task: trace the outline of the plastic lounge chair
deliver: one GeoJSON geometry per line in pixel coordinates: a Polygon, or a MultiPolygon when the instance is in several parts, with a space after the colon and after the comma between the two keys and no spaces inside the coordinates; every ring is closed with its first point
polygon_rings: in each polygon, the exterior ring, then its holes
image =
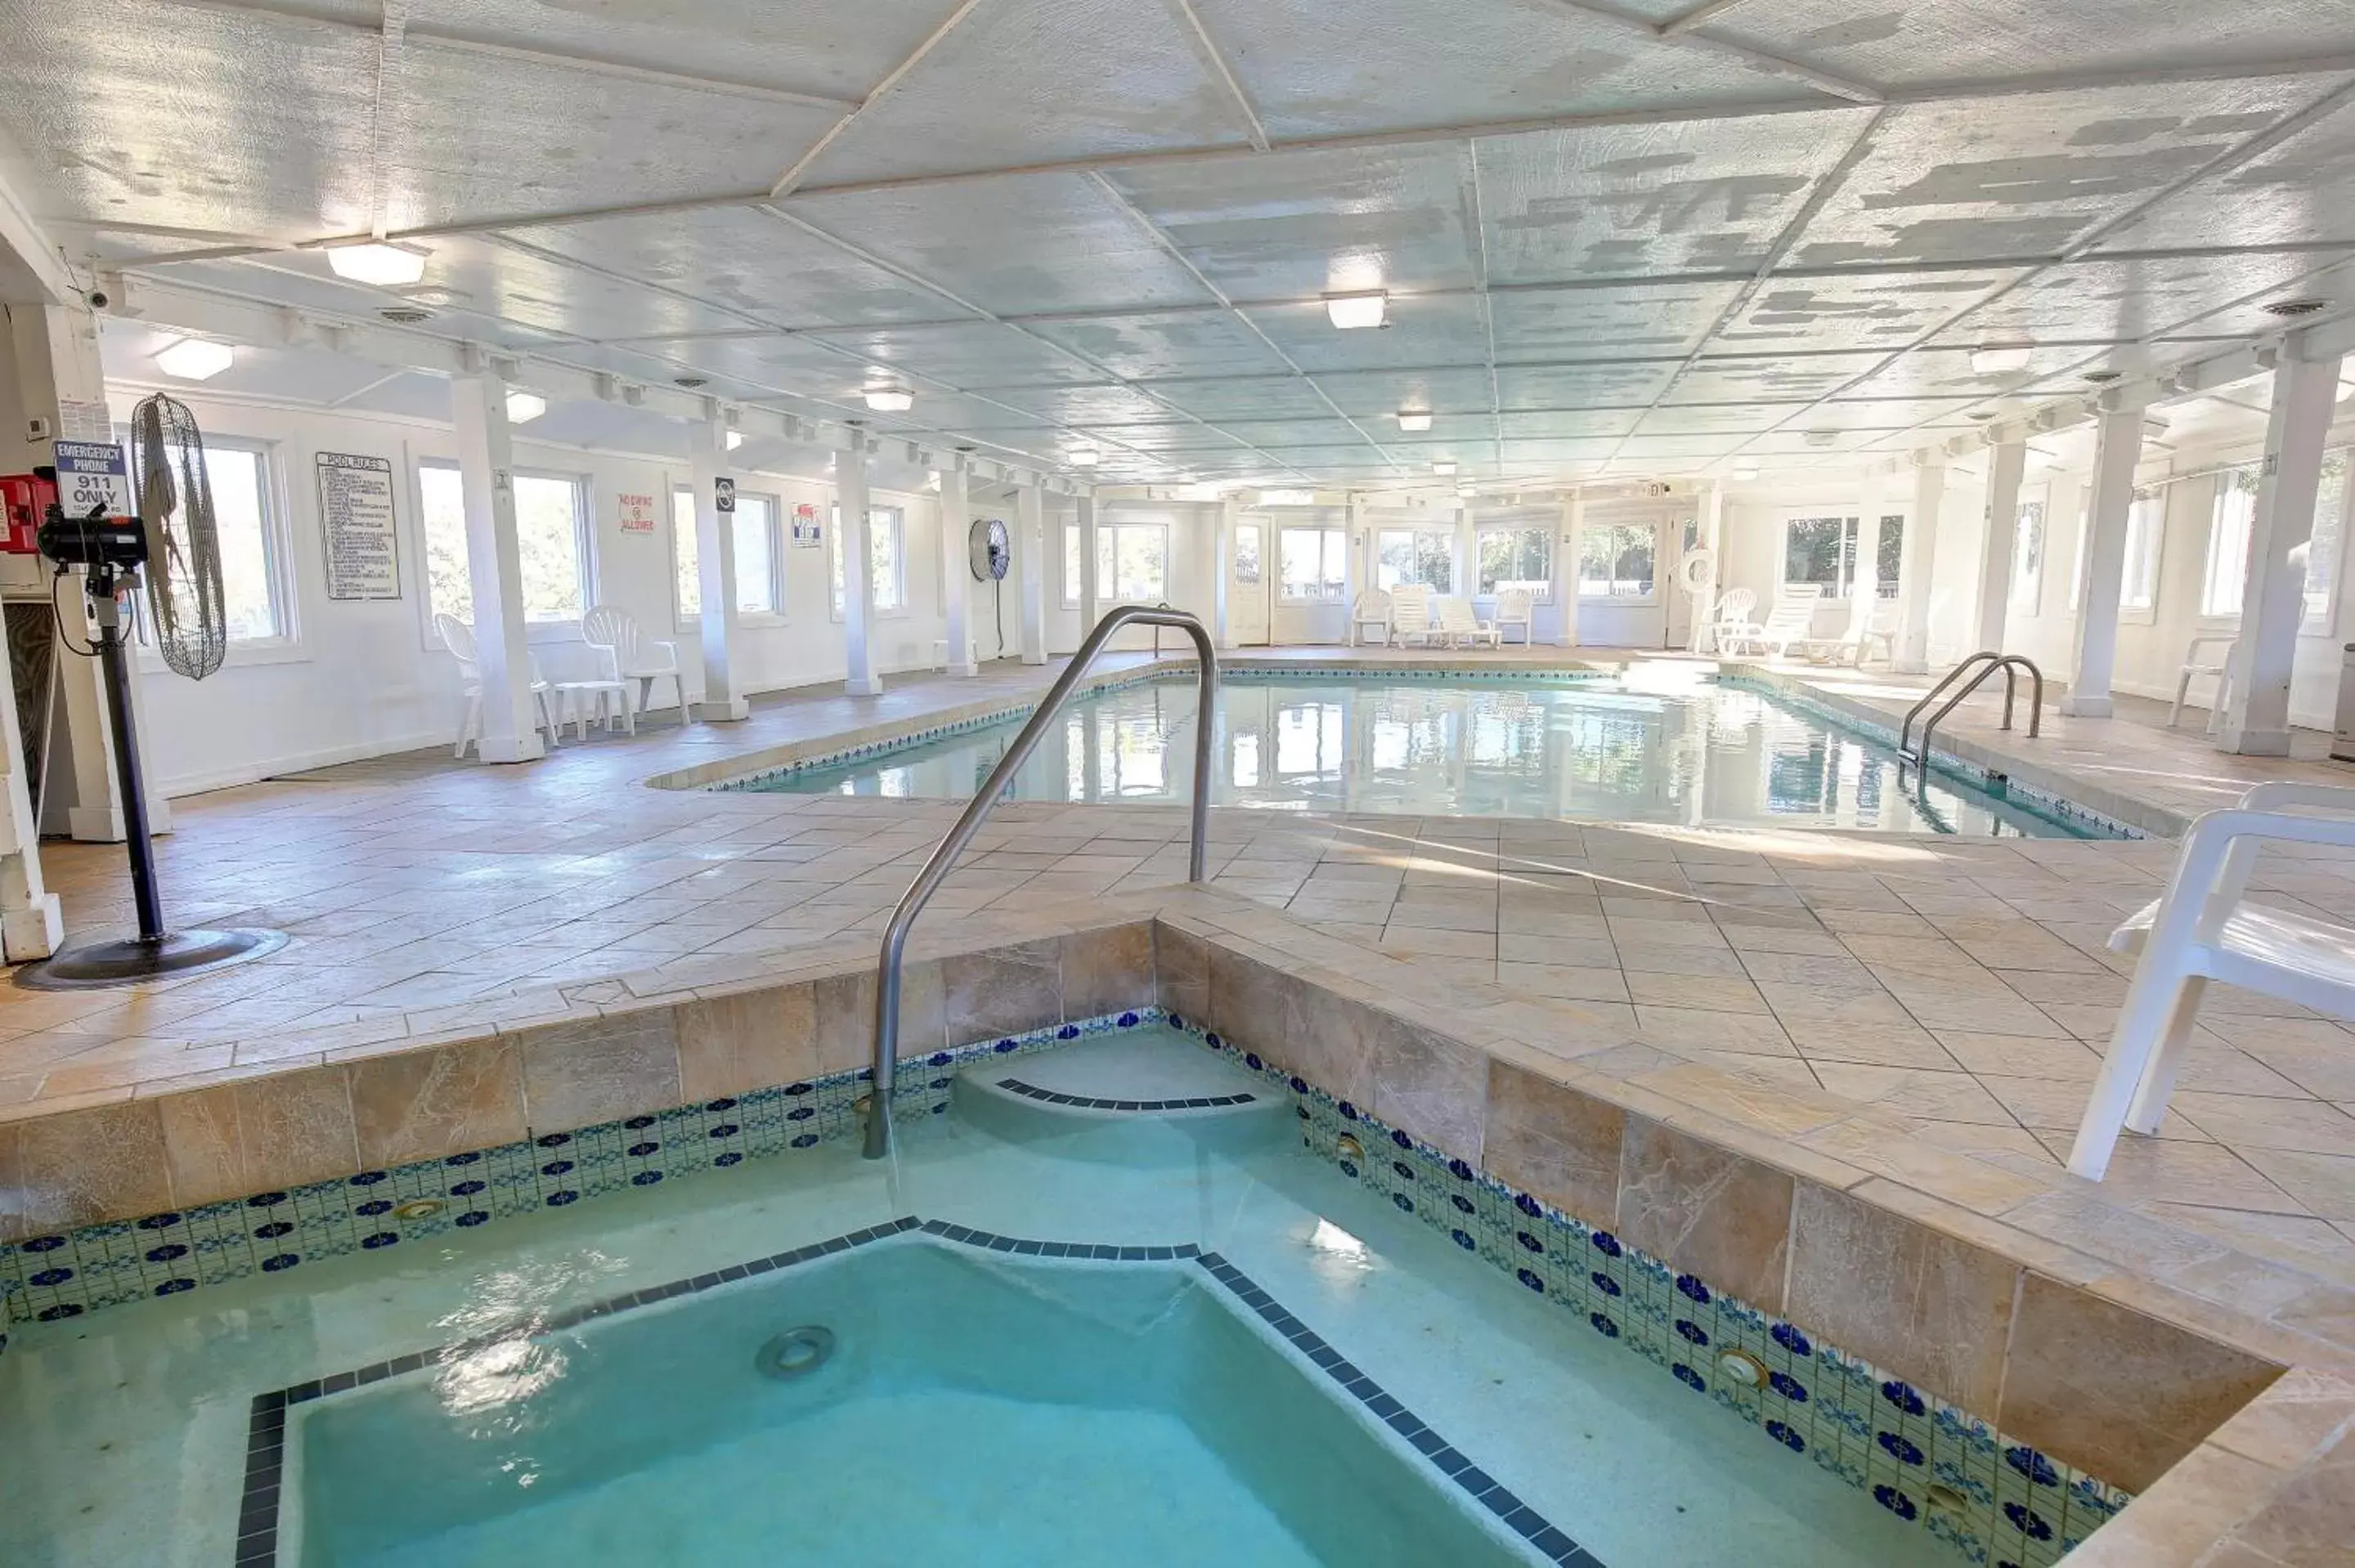
{"type": "Polygon", "coordinates": [[[1465,647],[1476,646],[1484,641],[1490,647],[1501,647],[1501,632],[1496,622],[1479,620],[1468,600],[1454,596],[1439,596],[1435,601],[1439,614],[1439,629],[1451,644],[1465,647]]]}
{"type": "MultiPolygon", "coordinates": [[[[433,615],[434,629],[443,644],[458,662],[465,706],[453,758],[463,759],[469,744],[474,745],[479,755],[483,716],[482,690],[476,643],[471,624],[446,611],[433,615]]],[[[527,667],[538,726],[545,730],[550,750],[558,746],[561,728],[553,687],[541,674],[536,657],[527,655],[527,667]]]]}
{"type": "Polygon", "coordinates": [[[1427,586],[1420,584],[1401,584],[1391,590],[1391,638],[1393,645],[1403,645],[1411,637],[1428,646],[1436,639],[1444,641],[1444,634],[1435,618],[1433,608],[1433,596],[1427,586]]]}
{"type": "Polygon", "coordinates": [[[2268,841],[2355,851],[2355,789],[2273,781],[2250,789],[2234,807],[2206,813],[2192,822],[2164,895],[2118,926],[2108,941],[2112,949],[2141,954],[2067,1161],[2072,1172],[2091,1181],[2103,1178],[2122,1128],[2147,1134],[2158,1130],[2183,1061],[2206,984],[2219,980],[2343,1018],[2355,1018],[2355,929],[2308,916],[2243,901],[2260,846],[2268,841]]]}
{"type": "Polygon", "coordinates": [[[1535,594],[1526,588],[1499,588],[1496,595],[1495,626],[1498,633],[1500,646],[1504,632],[1515,627],[1520,629],[1522,644],[1529,645],[1534,641],[1533,616],[1535,594]]]}
{"type": "Polygon", "coordinates": [[[1359,646],[1360,631],[1371,630],[1376,634],[1373,640],[1376,645],[1386,646],[1391,642],[1392,625],[1391,595],[1377,589],[1359,594],[1353,605],[1349,636],[1349,646],[1359,646]]]}
{"type": "Polygon", "coordinates": [[[1785,586],[1764,623],[1744,629],[1738,640],[1744,647],[1754,648],[1759,654],[1786,659],[1795,646],[1819,641],[1812,634],[1812,618],[1821,596],[1820,584],[1793,584],[1785,586]]]}
{"type": "Polygon", "coordinates": [[[682,728],[687,724],[689,714],[675,641],[644,640],[633,617],[616,607],[602,604],[592,607],[581,619],[583,641],[598,653],[603,666],[602,673],[610,681],[627,683],[634,688],[631,705],[637,714],[651,712],[655,683],[666,677],[673,683],[682,728]]]}
{"type": "Polygon", "coordinates": [[[2206,733],[2214,734],[2229,701],[2232,684],[2229,664],[2238,639],[2236,633],[2194,635],[2188,642],[2168,723],[2169,729],[2176,728],[2193,678],[2211,675],[2218,679],[2217,690],[2210,710],[2206,733]],[[2201,660],[2200,652],[2203,645],[2221,645],[2224,652],[2212,662],[2201,660]]]}

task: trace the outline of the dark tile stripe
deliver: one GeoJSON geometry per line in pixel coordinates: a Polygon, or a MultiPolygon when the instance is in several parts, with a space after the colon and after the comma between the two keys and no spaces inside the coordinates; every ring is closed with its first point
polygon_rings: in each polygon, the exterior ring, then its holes
{"type": "Polygon", "coordinates": [[[1122,1112],[1161,1112],[1184,1109],[1213,1108],[1256,1103],[1257,1097],[1246,1092],[1226,1096],[1154,1100],[1131,1100],[1077,1096],[1045,1089],[1010,1076],[996,1081],[999,1087],[1043,1103],[1086,1109],[1122,1112]]]}
{"type": "Polygon", "coordinates": [[[1217,1252],[1208,1252],[1196,1259],[1203,1269],[1461,1489],[1561,1568],[1604,1568],[1599,1560],[1465,1457],[1217,1252]]]}

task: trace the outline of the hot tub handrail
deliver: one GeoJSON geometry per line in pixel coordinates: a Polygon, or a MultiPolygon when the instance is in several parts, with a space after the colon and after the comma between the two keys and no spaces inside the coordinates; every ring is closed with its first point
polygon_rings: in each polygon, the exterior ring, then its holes
{"type": "Polygon", "coordinates": [[[892,1095],[904,946],[913,923],[1110,638],[1127,625],[1171,626],[1188,632],[1196,645],[1199,666],[1199,694],[1191,819],[1190,882],[1205,881],[1212,733],[1218,666],[1210,637],[1197,616],[1161,606],[1129,605],[1109,610],[1082,643],[896,906],[883,937],[878,970],[871,1087],[864,1146],[866,1159],[884,1158],[891,1148],[890,1100],[892,1095]]]}

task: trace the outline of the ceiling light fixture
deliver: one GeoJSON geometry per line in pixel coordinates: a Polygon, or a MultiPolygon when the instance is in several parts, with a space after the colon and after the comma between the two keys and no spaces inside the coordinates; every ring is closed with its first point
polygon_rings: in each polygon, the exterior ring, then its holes
{"type": "Polygon", "coordinates": [[[2015,373],[2028,369],[2031,361],[2032,344],[1992,344],[1979,346],[1971,351],[1970,363],[1975,375],[1987,376],[2015,373]]]}
{"type": "Polygon", "coordinates": [[[1732,477],[1737,481],[1742,482],[1754,481],[1759,477],[1761,470],[1754,464],[1742,464],[1735,467],[1732,471],[1732,477]]]}
{"type": "Polygon", "coordinates": [[[1425,432],[1433,428],[1433,415],[1429,410],[1409,410],[1401,409],[1396,416],[1399,428],[1404,432],[1425,432]]]}
{"type": "Polygon", "coordinates": [[[726,431],[725,440],[726,450],[732,451],[741,447],[746,439],[742,431],[732,429],[726,431]]]}
{"type": "Polygon", "coordinates": [[[1433,463],[1432,468],[1434,474],[1441,477],[1451,477],[1458,473],[1458,463],[1448,461],[1439,461],[1433,463]]]}
{"type": "Polygon", "coordinates": [[[913,401],[913,391],[901,383],[875,383],[865,387],[863,396],[866,406],[872,411],[898,413],[911,410],[913,401]]]}
{"type": "Polygon", "coordinates": [[[1073,466],[1083,468],[1094,468],[1101,462],[1101,454],[1097,449],[1091,447],[1080,447],[1071,450],[1069,455],[1069,461],[1073,466]]]}
{"type": "Polygon", "coordinates": [[[340,279],[381,287],[398,287],[417,283],[422,279],[430,252],[412,247],[375,240],[327,248],[326,255],[331,269],[340,279]]]}
{"type": "Polygon", "coordinates": [[[165,374],[179,378],[198,381],[206,380],[229,368],[234,361],[234,351],[229,344],[197,338],[181,338],[155,355],[155,363],[165,374]]]}
{"type": "Polygon", "coordinates": [[[1463,482],[1456,487],[1456,493],[1459,497],[1469,498],[1477,495],[1477,486],[1470,482],[1463,482]]]}
{"type": "Polygon", "coordinates": [[[539,417],[547,410],[547,401],[541,396],[525,389],[518,388],[508,391],[506,399],[506,410],[510,423],[527,423],[539,417]]]}
{"type": "Polygon", "coordinates": [[[1372,291],[1361,292],[1328,293],[1323,297],[1331,324],[1337,329],[1350,330],[1378,327],[1384,324],[1387,298],[1385,291],[1372,291]]]}

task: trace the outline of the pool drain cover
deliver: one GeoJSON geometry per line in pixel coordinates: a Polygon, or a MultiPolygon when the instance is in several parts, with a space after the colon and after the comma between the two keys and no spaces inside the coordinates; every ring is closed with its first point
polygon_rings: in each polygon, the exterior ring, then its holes
{"type": "Polygon", "coordinates": [[[773,1380],[787,1381],[808,1375],[826,1363],[833,1353],[837,1339],[831,1330],[822,1326],[803,1326],[782,1332],[763,1344],[755,1357],[755,1369],[763,1376],[773,1380]]]}

